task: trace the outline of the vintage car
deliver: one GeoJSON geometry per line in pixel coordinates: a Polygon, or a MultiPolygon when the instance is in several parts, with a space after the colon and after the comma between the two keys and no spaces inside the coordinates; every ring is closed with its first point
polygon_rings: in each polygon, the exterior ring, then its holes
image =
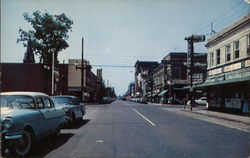
{"type": "Polygon", "coordinates": [[[59,108],[63,109],[65,113],[66,118],[65,121],[66,125],[71,126],[73,126],[76,122],[77,120],[82,121],[83,117],[85,114],[86,108],[84,104],[80,104],[79,100],[74,96],[61,95],[59,96],[53,96],[51,97],[54,102],[56,107],[59,108]]]}
{"type": "Polygon", "coordinates": [[[27,155],[30,151],[35,141],[40,140],[46,136],[53,134],[58,135],[60,134],[61,127],[65,120],[65,115],[62,109],[56,109],[53,102],[49,96],[43,93],[35,92],[4,92],[0,94],[1,115],[0,126],[1,124],[0,132],[2,136],[2,154],[9,155],[13,150],[17,155],[22,156],[27,155]]]}

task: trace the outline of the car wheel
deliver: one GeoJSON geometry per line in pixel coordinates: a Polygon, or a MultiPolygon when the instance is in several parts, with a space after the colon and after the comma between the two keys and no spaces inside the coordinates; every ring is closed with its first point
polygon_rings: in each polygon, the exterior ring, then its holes
{"type": "Polygon", "coordinates": [[[24,156],[28,154],[30,152],[32,144],[32,138],[31,133],[27,131],[23,131],[22,136],[22,138],[20,140],[20,144],[14,147],[16,154],[18,154],[20,156],[24,156]]]}

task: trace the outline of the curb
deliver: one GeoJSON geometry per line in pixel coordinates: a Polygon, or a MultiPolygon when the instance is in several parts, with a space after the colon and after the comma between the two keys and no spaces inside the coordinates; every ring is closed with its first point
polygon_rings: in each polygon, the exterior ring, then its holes
{"type": "Polygon", "coordinates": [[[186,112],[197,114],[201,115],[206,116],[217,118],[222,119],[229,121],[231,121],[241,123],[248,125],[250,125],[250,121],[249,123],[238,120],[231,119],[229,118],[221,117],[209,114],[206,114],[197,112],[185,110],[181,110],[181,111],[186,112]]]}

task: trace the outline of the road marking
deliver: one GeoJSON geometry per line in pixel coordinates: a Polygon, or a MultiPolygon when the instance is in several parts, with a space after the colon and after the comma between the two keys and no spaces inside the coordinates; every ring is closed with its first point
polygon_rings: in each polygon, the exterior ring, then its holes
{"type": "Polygon", "coordinates": [[[155,126],[155,124],[143,115],[137,111],[137,110],[133,108],[134,111],[147,121],[152,125],[155,126]]]}
{"type": "Polygon", "coordinates": [[[96,140],[96,143],[103,143],[103,140],[96,140]]]}

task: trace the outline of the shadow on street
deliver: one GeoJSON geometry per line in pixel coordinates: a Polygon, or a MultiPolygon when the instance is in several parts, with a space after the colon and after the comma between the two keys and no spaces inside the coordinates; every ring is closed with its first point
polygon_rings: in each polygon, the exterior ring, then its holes
{"type": "Polygon", "coordinates": [[[28,157],[43,157],[49,153],[50,152],[65,144],[74,134],[70,133],[63,133],[58,137],[49,137],[45,139],[38,142],[37,143],[31,152],[28,157]]]}

